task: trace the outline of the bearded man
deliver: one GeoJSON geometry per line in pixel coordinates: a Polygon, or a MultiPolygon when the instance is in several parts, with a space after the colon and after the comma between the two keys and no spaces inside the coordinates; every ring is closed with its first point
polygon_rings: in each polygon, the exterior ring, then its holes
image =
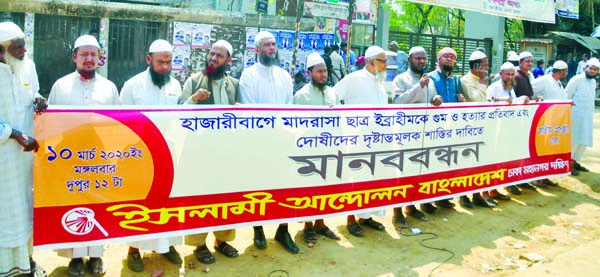
{"type": "Polygon", "coordinates": [[[2,22],[0,26],[0,172],[0,236],[0,276],[17,276],[25,274],[29,276],[45,276],[45,272],[35,264],[31,257],[32,253],[33,209],[32,201],[33,171],[33,156],[31,151],[37,151],[39,147],[37,140],[31,136],[33,132],[33,126],[34,110],[39,113],[44,112],[46,108],[46,102],[41,96],[34,94],[28,83],[26,72],[27,68],[24,62],[24,34],[18,26],[11,22],[2,22]]]}
{"type": "MultiPolygon", "coordinates": [[[[365,51],[366,66],[365,68],[352,73],[348,75],[335,85],[334,89],[337,95],[339,100],[343,101],[345,105],[360,104],[387,105],[388,101],[387,93],[382,85],[386,78],[387,57],[384,49],[378,46],[371,46],[365,51]]],[[[371,213],[362,213],[357,215],[359,219],[358,223],[354,215],[347,216],[347,223],[346,227],[350,234],[359,237],[364,236],[364,231],[360,225],[369,227],[379,231],[385,231],[384,225],[374,220],[371,213]]],[[[383,216],[386,210],[380,210],[372,214],[383,216]]]]}
{"type": "MultiPolygon", "coordinates": [[[[138,74],[126,81],[121,91],[120,98],[121,105],[176,105],[182,93],[181,87],[178,81],[171,77],[173,49],[169,42],[160,39],[155,41],[150,45],[148,54],[145,59],[148,65],[147,70],[138,74]]],[[[173,246],[179,244],[182,239],[179,237],[162,237],[157,239],[140,241],[131,243],[134,247],[130,247],[127,259],[127,264],[129,269],[136,272],[140,272],[144,270],[144,266],[139,249],[152,250],[162,254],[170,262],[174,264],[181,264],[182,260],[179,254],[173,246]]]]}
{"type": "MultiPolygon", "coordinates": [[[[239,100],[239,89],[238,80],[226,74],[227,65],[231,62],[231,57],[233,50],[231,44],[224,40],[219,40],[212,45],[207,57],[207,62],[204,70],[189,77],[184,84],[183,92],[179,100],[180,103],[188,104],[219,105],[235,105],[239,100]]],[[[216,260],[206,245],[206,238],[209,233],[202,233],[185,236],[185,244],[195,246],[194,255],[199,262],[205,264],[213,264],[216,260]]],[[[235,229],[230,229],[213,232],[215,239],[214,248],[227,257],[232,258],[239,256],[238,250],[226,242],[235,240],[235,229]]]]}
{"type": "MultiPolygon", "coordinates": [[[[97,66],[100,56],[100,47],[95,37],[88,35],[83,35],[76,40],[72,54],[72,59],[76,66],[76,71],[65,76],[56,81],[52,87],[49,97],[49,103],[52,105],[75,105],[79,106],[94,105],[119,105],[119,97],[117,88],[113,83],[102,76],[96,73],[97,66]]],[[[91,258],[87,261],[87,267],[89,272],[96,275],[101,275],[105,273],[104,265],[102,259],[104,248],[103,246],[93,246],[89,247],[81,247],[66,249],[62,249],[57,251],[60,256],[66,257],[71,259],[68,265],[68,272],[69,276],[82,276],[85,274],[83,257],[88,256],[91,258]]],[[[85,139],[88,141],[101,141],[95,136],[91,136],[85,139]]]]}
{"type": "Polygon", "coordinates": [[[587,172],[590,171],[579,163],[587,147],[592,147],[593,141],[594,121],[593,123],[594,113],[594,101],[596,89],[596,77],[600,68],[600,61],[596,58],[592,58],[587,61],[587,65],[584,72],[576,75],[568,83],[565,90],[569,99],[573,101],[575,105],[573,106],[572,111],[572,175],[579,175],[579,172],[587,172]]]}
{"type": "MultiPolygon", "coordinates": [[[[293,83],[289,73],[279,67],[279,55],[275,38],[273,34],[267,31],[261,31],[255,37],[255,45],[259,60],[259,62],[244,70],[240,78],[240,98],[242,104],[293,104],[293,83]]],[[[299,249],[289,232],[287,223],[283,223],[278,226],[275,236],[275,240],[279,242],[284,248],[288,252],[295,254],[299,253],[299,249]]],[[[266,249],[267,243],[262,226],[254,226],[254,245],[259,249],[266,249]]]]}

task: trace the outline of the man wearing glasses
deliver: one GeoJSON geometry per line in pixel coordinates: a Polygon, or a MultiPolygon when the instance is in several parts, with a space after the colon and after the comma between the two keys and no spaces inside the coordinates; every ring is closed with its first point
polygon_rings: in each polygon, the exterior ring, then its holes
{"type": "MultiPolygon", "coordinates": [[[[361,70],[356,71],[350,74],[337,83],[334,88],[339,100],[343,101],[345,105],[360,104],[385,105],[388,103],[388,98],[384,88],[383,83],[386,78],[387,57],[384,50],[378,46],[371,46],[365,51],[366,66],[361,70]]],[[[362,214],[358,214],[359,219],[358,224],[354,215],[347,216],[347,229],[352,235],[360,237],[364,236],[364,232],[360,226],[363,225],[379,231],[385,231],[384,225],[372,219],[371,213],[366,213],[362,214]]],[[[384,209],[373,213],[379,216],[384,216],[384,209]]]]}
{"type": "MultiPolygon", "coordinates": [[[[515,76],[515,82],[514,89],[516,97],[526,96],[530,99],[533,99],[534,92],[531,83],[535,79],[531,71],[533,64],[533,57],[532,53],[526,51],[519,54],[519,67],[515,76]]],[[[515,186],[506,187],[507,191],[514,195],[521,195],[522,193],[519,188],[532,190],[536,191],[535,187],[527,183],[523,183],[515,186]]]]}

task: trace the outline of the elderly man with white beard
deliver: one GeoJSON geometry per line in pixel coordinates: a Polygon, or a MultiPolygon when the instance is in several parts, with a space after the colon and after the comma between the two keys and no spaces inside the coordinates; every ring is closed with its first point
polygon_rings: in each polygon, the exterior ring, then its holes
{"type": "MultiPolygon", "coordinates": [[[[356,71],[348,75],[335,85],[334,89],[337,95],[339,100],[343,101],[345,105],[360,104],[383,105],[388,105],[388,98],[383,85],[386,75],[387,57],[384,49],[378,46],[371,46],[365,51],[366,66],[361,70],[356,71]]],[[[376,221],[371,217],[371,213],[364,213],[356,215],[359,217],[358,224],[354,215],[347,216],[347,225],[346,227],[350,234],[359,237],[364,236],[364,231],[359,225],[364,225],[379,231],[385,231],[384,225],[376,221]]],[[[380,216],[384,215],[384,209],[374,213],[380,216]]]]}
{"type": "Polygon", "coordinates": [[[30,89],[25,78],[26,67],[23,62],[25,51],[23,41],[25,35],[18,26],[11,22],[2,22],[0,26],[0,191],[0,254],[0,276],[45,276],[45,272],[31,259],[32,252],[33,210],[32,205],[33,163],[31,151],[37,151],[39,147],[37,140],[32,137],[34,112],[43,113],[46,108],[46,101],[30,89]],[[39,99],[34,103],[34,98],[39,99]],[[23,59],[18,59],[20,55],[23,59]]]}

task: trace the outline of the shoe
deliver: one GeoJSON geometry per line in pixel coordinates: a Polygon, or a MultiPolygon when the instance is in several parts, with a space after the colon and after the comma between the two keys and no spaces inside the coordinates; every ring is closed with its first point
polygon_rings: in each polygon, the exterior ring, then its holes
{"type": "Polygon", "coordinates": [[[584,172],[589,172],[589,169],[586,168],[577,162],[575,161],[573,166],[577,171],[584,172]]]}
{"type": "Polygon", "coordinates": [[[506,186],[506,190],[510,193],[514,195],[522,195],[522,193],[516,186],[512,185],[507,187],[506,186]]]}
{"type": "Polygon", "coordinates": [[[497,206],[496,204],[488,202],[485,198],[479,197],[481,198],[473,198],[473,205],[474,205],[486,208],[492,208],[497,206]]]}
{"type": "Polygon", "coordinates": [[[237,249],[227,243],[227,242],[224,241],[219,244],[220,245],[215,246],[215,250],[219,252],[225,256],[229,258],[234,258],[239,256],[239,253],[237,249]]]}
{"type": "Polygon", "coordinates": [[[536,188],[528,183],[524,183],[516,185],[520,188],[527,189],[535,191],[537,190],[536,188]]]}
{"type": "Polygon", "coordinates": [[[425,203],[420,205],[421,210],[426,213],[433,214],[439,209],[432,204],[430,203],[425,203]]]}
{"type": "Polygon", "coordinates": [[[68,265],[68,273],[69,277],[75,277],[84,276],[85,274],[84,263],[83,258],[75,258],[71,259],[68,265]]]}
{"type": "Polygon", "coordinates": [[[542,188],[546,188],[549,186],[544,182],[542,181],[544,180],[538,180],[534,182],[534,185],[537,187],[542,188]]]}
{"type": "Polygon", "coordinates": [[[205,264],[211,264],[215,263],[216,259],[215,258],[206,245],[202,245],[197,247],[196,248],[193,252],[194,255],[199,262],[205,264]]]}
{"type": "Polygon", "coordinates": [[[543,179],[542,182],[544,182],[546,185],[554,187],[558,187],[559,184],[548,179],[543,179]]]}
{"type": "Polygon", "coordinates": [[[291,253],[295,254],[299,253],[299,249],[295,242],[293,240],[289,232],[285,231],[280,231],[279,228],[276,232],[275,236],[275,240],[279,242],[284,248],[287,251],[291,253]]]}
{"type": "Polygon", "coordinates": [[[144,269],[144,265],[139,251],[137,251],[132,253],[128,253],[127,258],[127,265],[130,270],[136,272],[142,272],[144,269]]]}
{"type": "Polygon", "coordinates": [[[34,277],[47,277],[47,272],[38,264],[33,260],[31,256],[30,257],[30,266],[31,272],[29,276],[34,277]]]}
{"type": "Polygon", "coordinates": [[[468,209],[474,208],[473,202],[472,204],[470,200],[467,196],[460,196],[459,201],[460,206],[464,208],[470,208],[468,209]]]}
{"type": "Polygon", "coordinates": [[[86,263],[86,267],[89,273],[96,276],[101,276],[106,274],[106,273],[102,259],[99,257],[90,257],[90,258],[86,263]]]}
{"type": "Polygon", "coordinates": [[[435,204],[438,206],[450,209],[453,209],[455,206],[455,204],[451,202],[450,201],[449,199],[445,199],[443,200],[435,201],[435,204]]]}
{"type": "Polygon", "coordinates": [[[393,216],[392,220],[395,226],[396,225],[398,227],[407,227],[407,223],[406,219],[402,213],[400,211],[400,213],[393,216]]]}
{"type": "Polygon", "coordinates": [[[353,222],[355,223],[348,224],[346,225],[347,231],[348,229],[349,233],[357,237],[363,237],[364,235],[364,231],[357,222],[353,222]]]}
{"type": "Polygon", "coordinates": [[[254,227],[254,244],[256,248],[261,249],[266,249],[267,247],[267,243],[263,228],[262,226],[256,226],[258,227],[254,227]]]}
{"type": "Polygon", "coordinates": [[[316,230],[317,235],[318,234],[334,240],[341,240],[341,238],[332,231],[326,226],[324,227],[316,230]]]}
{"type": "Polygon", "coordinates": [[[413,206],[412,208],[407,208],[407,214],[412,217],[422,221],[426,221],[428,220],[425,214],[417,209],[417,208],[413,206]]]}
{"type": "Polygon", "coordinates": [[[314,228],[305,228],[303,231],[303,240],[308,244],[312,243],[313,244],[317,243],[317,234],[314,228]]]}
{"type": "Polygon", "coordinates": [[[498,205],[498,201],[497,203],[493,198],[489,197],[484,197],[484,199],[488,202],[493,204],[497,206],[498,205]]]}
{"type": "Polygon", "coordinates": [[[571,169],[571,175],[574,176],[579,176],[580,174],[578,170],[576,170],[573,166],[571,169]]]}
{"type": "Polygon", "coordinates": [[[385,226],[382,224],[376,221],[371,218],[367,218],[369,219],[359,219],[359,224],[367,226],[371,228],[379,231],[383,231],[385,230],[385,226]]]}
{"type": "Polygon", "coordinates": [[[161,253],[161,255],[171,262],[172,264],[179,265],[183,262],[180,255],[173,246],[170,246],[169,248],[169,252],[165,253],[161,253]]]}
{"type": "Polygon", "coordinates": [[[511,200],[511,197],[500,193],[499,192],[495,195],[490,197],[493,198],[491,199],[503,201],[507,201],[511,200]]]}

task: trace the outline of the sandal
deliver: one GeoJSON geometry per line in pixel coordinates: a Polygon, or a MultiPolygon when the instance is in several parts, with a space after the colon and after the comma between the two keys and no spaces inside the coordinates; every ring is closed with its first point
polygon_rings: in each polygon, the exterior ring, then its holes
{"type": "Polygon", "coordinates": [[[38,264],[30,257],[30,261],[31,275],[33,277],[47,277],[47,272],[38,264]]]}
{"type": "Polygon", "coordinates": [[[316,229],[316,234],[318,234],[334,240],[340,240],[340,237],[338,236],[326,226],[322,228],[317,230],[316,229]]]}
{"type": "Polygon", "coordinates": [[[215,262],[216,260],[215,258],[210,251],[206,246],[207,245],[204,245],[197,247],[193,252],[198,261],[204,264],[211,264],[215,262]]]}
{"type": "Polygon", "coordinates": [[[317,234],[313,228],[305,228],[303,231],[303,238],[306,243],[313,243],[313,244],[317,242],[317,234]]]}
{"type": "Polygon", "coordinates": [[[97,257],[92,257],[87,261],[86,265],[88,272],[94,275],[101,276],[99,275],[103,275],[106,273],[103,266],[103,262],[101,258],[97,257]]]}
{"type": "Polygon", "coordinates": [[[68,265],[68,275],[71,277],[77,277],[82,276],[85,274],[83,258],[74,258],[72,259],[71,259],[68,265]]]}
{"type": "Polygon", "coordinates": [[[223,241],[217,246],[215,246],[215,250],[216,250],[224,255],[229,258],[234,258],[239,256],[237,249],[227,243],[228,242],[223,241]]]}
{"type": "Polygon", "coordinates": [[[359,222],[362,226],[363,225],[367,226],[376,230],[382,231],[385,230],[385,226],[382,224],[370,218],[366,219],[361,221],[360,219],[359,222]]]}
{"type": "Polygon", "coordinates": [[[364,230],[360,227],[358,223],[354,222],[355,223],[348,224],[346,227],[350,234],[354,235],[355,236],[360,237],[364,236],[364,230]]]}

